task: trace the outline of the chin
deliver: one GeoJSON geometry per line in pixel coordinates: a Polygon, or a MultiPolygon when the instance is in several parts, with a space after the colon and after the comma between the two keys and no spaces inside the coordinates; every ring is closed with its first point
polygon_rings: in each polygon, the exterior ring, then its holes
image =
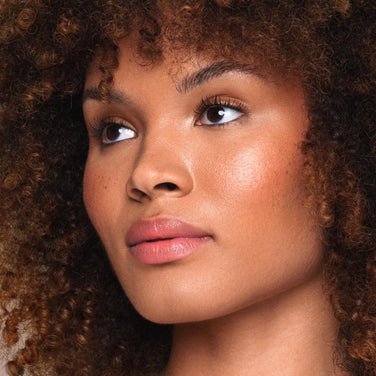
{"type": "Polygon", "coordinates": [[[249,299],[240,302],[232,300],[230,296],[225,297],[224,295],[218,296],[212,293],[210,299],[205,293],[200,296],[193,294],[189,296],[184,296],[177,294],[174,298],[171,294],[167,297],[154,295],[148,299],[130,299],[134,307],[141,316],[150,321],[159,324],[180,324],[196,322],[200,322],[217,319],[232,314],[245,308],[253,304],[249,299]]]}
{"type": "Polygon", "coordinates": [[[203,321],[213,319],[231,312],[228,306],[226,311],[223,310],[224,305],[213,301],[209,304],[208,299],[200,299],[200,297],[194,296],[189,296],[183,297],[178,293],[174,298],[171,294],[168,296],[156,296],[154,293],[154,296],[142,297],[146,299],[140,299],[140,297],[133,298],[130,295],[130,300],[136,310],[141,316],[150,321],[159,324],[178,324],[203,321]]]}
{"type": "Polygon", "coordinates": [[[146,319],[157,324],[181,324],[191,322],[196,322],[209,320],[215,318],[217,315],[206,308],[196,305],[196,307],[183,308],[181,307],[171,307],[161,304],[157,306],[146,304],[134,304],[135,308],[140,315],[146,319]]]}

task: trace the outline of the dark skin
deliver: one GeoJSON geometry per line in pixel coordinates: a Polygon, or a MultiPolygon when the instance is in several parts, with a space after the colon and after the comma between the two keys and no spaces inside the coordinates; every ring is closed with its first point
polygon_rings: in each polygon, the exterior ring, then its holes
{"type": "MultiPolygon", "coordinates": [[[[121,43],[118,68],[114,71],[113,98],[110,103],[102,101],[94,94],[102,76],[94,61],[88,73],[85,86],[87,93],[83,108],[90,138],[90,146],[84,181],[84,198],[89,215],[104,244],[115,271],[125,292],[141,315],[154,322],[175,324],[171,356],[164,376],[215,375],[221,372],[230,375],[345,375],[333,368],[332,353],[337,324],[322,289],[322,248],[317,220],[308,206],[301,171],[304,159],[298,147],[309,124],[302,92],[298,84],[281,83],[246,69],[231,68],[199,82],[194,80],[198,73],[212,69],[217,62],[195,56],[182,66],[178,74],[171,74],[171,61],[177,57],[167,55],[162,62],[152,67],[142,67],[133,59],[134,41],[130,39],[121,43]],[[197,251],[175,260],[155,263],[135,258],[124,242],[125,235],[132,224],[141,219],[152,221],[166,217],[177,217],[204,229],[211,237],[197,251]],[[196,113],[195,106],[205,98],[217,98],[196,113]],[[182,82],[196,82],[182,91],[182,82]],[[103,122],[100,134],[92,129],[103,122]],[[216,110],[216,122],[211,121],[216,110]]],[[[162,248],[169,241],[159,241],[162,248]]]]}
{"type": "MultiPolygon", "coordinates": [[[[2,335],[6,349],[20,348],[7,364],[10,375],[19,376],[25,372],[83,376],[146,375],[162,371],[170,357],[169,370],[189,359],[184,343],[195,343],[204,358],[193,361],[200,367],[211,362],[225,346],[218,346],[234,326],[223,318],[246,312],[264,302],[292,292],[293,285],[306,286],[309,280],[321,279],[326,292],[316,291],[327,302],[337,322],[313,321],[328,338],[323,367],[332,360],[353,375],[374,376],[376,367],[376,263],[376,241],[375,86],[376,2],[359,0],[180,0],[172,1],[106,0],[6,1],[0,8],[0,235],[0,295],[2,335]],[[100,241],[86,214],[82,198],[82,184],[88,141],[81,109],[86,72],[100,47],[108,58],[101,62],[101,95],[111,88],[111,77],[118,65],[117,44],[131,35],[138,35],[136,60],[150,73],[159,71],[167,97],[158,95],[167,112],[153,111],[155,96],[122,86],[145,119],[134,116],[129,120],[138,137],[129,129],[120,135],[132,138],[104,147],[97,162],[102,165],[104,157],[122,149],[101,173],[116,199],[112,211],[99,203],[112,200],[98,176],[97,206],[92,209],[92,218],[97,208],[107,220],[100,234],[112,259],[122,246],[128,262],[116,263],[121,286],[100,241]],[[254,96],[270,74],[277,85],[264,92],[265,101],[274,90],[279,101],[283,101],[283,87],[292,95],[285,108],[302,99],[304,109],[299,105],[292,110],[302,115],[303,121],[289,121],[303,128],[293,136],[289,127],[273,129],[253,131],[255,107],[235,108],[242,83],[248,82],[254,96]],[[184,240],[193,247],[180,247],[182,240],[148,242],[138,254],[125,237],[139,220],[156,221],[163,215],[191,222],[209,235],[197,248],[193,240],[184,240]],[[162,197],[149,201],[154,191],[133,178],[138,167],[159,161],[169,174],[153,186],[162,197]],[[206,91],[220,82],[234,82],[238,76],[244,77],[232,92],[206,91]],[[146,262],[142,272],[133,276],[140,282],[138,291],[124,273],[124,267],[133,263],[135,272],[146,262]],[[112,236],[105,235],[115,213],[123,224],[112,236]],[[157,325],[136,313],[123,290],[128,290],[133,304],[145,316],[156,322],[170,322],[174,325],[157,325]],[[179,176],[192,185],[184,197],[175,179],[179,176]],[[222,192],[226,202],[209,190],[207,175],[222,192]],[[309,253],[309,249],[296,244],[297,240],[312,247],[312,259],[290,257],[309,253]],[[223,115],[228,121],[224,126],[203,124],[223,115]],[[154,284],[145,289],[147,271],[156,270],[154,284]],[[170,249],[172,243],[177,253],[146,253],[145,249],[170,249]],[[212,76],[214,69],[236,63],[235,69],[212,76]],[[259,234],[270,234],[280,241],[281,251],[275,253],[277,245],[259,234]],[[133,145],[138,152],[125,157],[124,144],[133,145]],[[161,65],[174,57],[167,74],[162,74],[161,65]],[[225,160],[225,155],[209,145],[218,145],[233,159],[225,160]],[[273,215],[266,222],[260,203],[273,215]],[[119,210],[125,205],[130,214],[129,222],[119,210]],[[245,65],[257,76],[243,76],[245,65]],[[203,267],[184,269],[193,260],[203,267]],[[169,203],[158,212],[157,200],[169,203]],[[163,280],[171,295],[157,286],[163,280]],[[245,219],[232,227],[236,214],[245,219]],[[307,229],[312,225],[311,242],[307,242],[307,229]],[[226,108],[218,110],[218,100],[225,101],[226,108]],[[208,338],[213,352],[206,358],[208,338]],[[155,307],[162,297],[169,305],[155,307]],[[171,327],[175,328],[171,355],[171,327]],[[182,273],[173,274],[171,264],[182,273]],[[215,256],[208,262],[203,262],[209,254],[215,256]],[[224,274],[232,283],[223,284],[224,274]],[[105,239],[116,239],[114,247],[105,239]],[[189,304],[189,296],[199,300],[189,304]],[[306,274],[300,267],[307,262],[306,274]],[[161,124],[162,113],[169,114],[161,124]],[[201,136],[208,139],[203,148],[201,136]],[[25,324],[33,330],[24,333],[25,324]],[[215,279],[223,289],[215,288],[215,279]],[[195,314],[196,325],[190,325],[195,314]]],[[[232,341],[241,365],[250,366],[242,357],[249,344],[232,341]]],[[[247,338],[249,326],[239,319],[239,330],[229,339],[247,338]]],[[[116,125],[108,131],[111,141],[119,135],[116,125]]],[[[298,322],[290,319],[287,326],[293,333],[298,322]]],[[[292,349],[282,362],[292,361],[292,349]]],[[[233,358],[220,354],[231,366],[233,358]]],[[[270,118],[265,127],[278,124],[270,118]]],[[[160,86],[153,83],[155,94],[160,86]]]]}

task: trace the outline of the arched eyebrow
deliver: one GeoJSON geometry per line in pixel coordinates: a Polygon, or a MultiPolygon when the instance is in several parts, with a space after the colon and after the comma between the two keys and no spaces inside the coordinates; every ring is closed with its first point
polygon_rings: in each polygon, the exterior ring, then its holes
{"type": "Polygon", "coordinates": [[[255,75],[265,80],[265,76],[255,69],[256,68],[248,64],[243,64],[235,62],[227,61],[221,61],[212,64],[188,75],[184,77],[180,83],[176,86],[177,92],[184,94],[190,91],[196,87],[201,85],[215,78],[227,73],[232,72],[238,72],[255,75]]]}
{"type": "MultiPolygon", "coordinates": [[[[265,80],[266,77],[249,64],[243,64],[235,62],[223,61],[219,62],[216,62],[208,66],[187,75],[176,85],[176,89],[180,94],[185,94],[197,87],[215,78],[227,73],[234,72],[239,72],[254,75],[265,80]]],[[[125,92],[117,90],[113,88],[108,88],[107,91],[108,96],[104,99],[99,92],[98,87],[93,87],[85,90],[82,99],[83,102],[89,99],[91,99],[108,103],[115,103],[132,105],[132,100],[125,92]]]]}

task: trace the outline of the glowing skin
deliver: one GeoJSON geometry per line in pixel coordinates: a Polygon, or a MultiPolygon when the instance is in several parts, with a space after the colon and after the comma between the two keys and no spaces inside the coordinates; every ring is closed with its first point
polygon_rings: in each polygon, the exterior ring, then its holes
{"type": "Polygon", "coordinates": [[[116,273],[126,293],[140,314],[154,322],[176,324],[173,351],[166,375],[250,374],[250,369],[240,369],[242,355],[253,354],[252,369],[255,375],[329,375],[331,368],[330,352],[335,326],[326,300],[321,290],[321,268],[322,249],[316,220],[306,204],[302,168],[304,160],[299,148],[308,124],[302,91],[298,85],[279,84],[239,65],[215,74],[209,75],[201,82],[193,79],[194,74],[219,63],[200,57],[195,57],[182,65],[178,71],[172,72],[171,67],[176,66],[176,57],[167,55],[162,62],[151,66],[141,66],[135,61],[133,45],[130,41],[120,44],[119,68],[114,72],[114,96],[111,104],[96,100],[95,90],[101,77],[95,62],[88,71],[83,109],[90,137],[90,147],[84,181],[84,198],[88,213],[105,246],[116,273]],[[125,239],[130,226],[140,219],[174,217],[189,223],[210,234],[211,238],[191,254],[172,262],[148,264],[136,259],[127,248],[125,239]],[[217,97],[226,102],[223,126],[208,125],[208,118],[213,119],[213,113],[195,113],[202,100],[217,97]],[[118,139],[113,124],[101,139],[91,128],[102,121],[125,125],[118,139]],[[284,356],[285,369],[295,368],[295,372],[273,373],[273,361],[280,364],[284,356]],[[304,362],[298,355],[308,345],[310,354],[304,362]],[[288,351],[295,351],[299,366],[288,355],[288,351]],[[217,358],[221,373],[208,361],[217,358]],[[224,345],[231,337],[233,351],[224,345]],[[197,349],[187,357],[185,352],[193,348],[197,349]],[[255,356],[261,348],[264,353],[255,356]],[[231,371],[233,363],[237,371],[231,371]]]}

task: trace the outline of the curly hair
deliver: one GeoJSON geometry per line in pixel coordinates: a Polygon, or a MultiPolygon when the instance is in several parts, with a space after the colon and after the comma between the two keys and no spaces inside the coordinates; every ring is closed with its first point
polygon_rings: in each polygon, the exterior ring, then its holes
{"type": "Polygon", "coordinates": [[[135,32],[138,36],[138,53],[142,64],[152,64],[160,59],[167,48],[207,54],[214,57],[248,58],[276,77],[295,77],[302,81],[311,125],[301,147],[306,159],[304,170],[312,204],[320,220],[325,248],[324,262],[327,291],[339,326],[335,359],[343,369],[355,375],[376,375],[376,2],[364,0],[180,0],[172,2],[164,0],[7,0],[0,3],[0,144],[0,299],[3,345],[13,355],[7,365],[10,376],[22,375],[26,371],[33,375],[146,375],[158,372],[165,366],[170,351],[171,327],[147,322],[135,312],[117,281],[101,244],[86,215],[82,199],[82,179],[88,145],[81,109],[81,99],[86,69],[100,47],[108,52],[102,62],[102,90],[112,81],[111,71],[117,65],[117,42],[135,32]]]}

